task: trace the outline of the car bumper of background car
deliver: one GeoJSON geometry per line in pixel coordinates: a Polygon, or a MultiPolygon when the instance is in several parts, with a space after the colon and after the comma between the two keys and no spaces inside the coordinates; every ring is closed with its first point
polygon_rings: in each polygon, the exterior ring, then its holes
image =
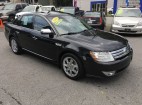
{"type": "Polygon", "coordinates": [[[133,51],[132,48],[128,55],[121,59],[117,60],[113,62],[103,63],[98,62],[94,62],[92,58],[92,60],[90,59],[89,58],[85,64],[85,67],[87,75],[91,76],[102,77],[110,77],[116,75],[125,70],[126,67],[128,67],[133,57],[133,51]]]}
{"type": "Polygon", "coordinates": [[[0,19],[2,19],[3,22],[7,21],[9,16],[1,16],[0,19]]]}
{"type": "Polygon", "coordinates": [[[142,34],[142,26],[134,27],[123,27],[115,25],[112,25],[111,31],[115,33],[119,33],[130,34],[142,34]]]}

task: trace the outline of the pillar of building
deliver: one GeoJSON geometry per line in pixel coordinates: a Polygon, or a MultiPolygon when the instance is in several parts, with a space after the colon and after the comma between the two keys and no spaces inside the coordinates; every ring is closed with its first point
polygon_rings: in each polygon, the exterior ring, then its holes
{"type": "Polygon", "coordinates": [[[140,9],[142,13],[142,0],[140,0],[140,9]]]}
{"type": "Polygon", "coordinates": [[[117,10],[117,0],[114,0],[113,9],[113,14],[115,14],[117,10]]]}

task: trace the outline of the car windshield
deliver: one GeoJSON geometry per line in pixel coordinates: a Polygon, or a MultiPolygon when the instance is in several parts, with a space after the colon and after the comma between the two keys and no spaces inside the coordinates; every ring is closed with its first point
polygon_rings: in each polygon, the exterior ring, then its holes
{"type": "Polygon", "coordinates": [[[29,6],[25,7],[22,11],[23,12],[35,12],[35,6],[29,6]]]}
{"type": "Polygon", "coordinates": [[[41,10],[44,11],[50,11],[52,7],[42,7],[41,10]]]}
{"type": "Polygon", "coordinates": [[[83,15],[86,17],[100,17],[101,13],[99,12],[87,12],[83,15]]]}
{"type": "Polygon", "coordinates": [[[141,15],[141,11],[138,9],[118,9],[115,16],[118,17],[140,17],[141,15]]]}
{"type": "Polygon", "coordinates": [[[75,8],[61,8],[60,11],[63,12],[73,14],[75,14],[75,8]]]}
{"type": "Polygon", "coordinates": [[[8,4],[4,6],[3,10],[14,10],[16,6],[16,4],[8,4]]]}
{"type": "Polygon", "coordinates": [[[56,29],[59,33],[61,35],[63,35],[66,34],[64,35],[69,34],[67,35],[72,34],[79,33],[86,30],[93,29],[91,27],[82,20],[72,16],[68,15],[64,16],[52,17],[48,17],[49,19],[52,23],[56,29]]]}

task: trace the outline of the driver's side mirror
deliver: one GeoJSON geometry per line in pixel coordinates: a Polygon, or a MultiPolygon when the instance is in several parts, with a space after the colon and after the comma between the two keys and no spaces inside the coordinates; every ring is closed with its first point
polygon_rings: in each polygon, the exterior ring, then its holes
{"type": "Polygon", "coordinates": [[[41,29],[41,34],[49,34],[49,37],[52,38],[54,37],[54,33],[49,29],[41,29]]]}

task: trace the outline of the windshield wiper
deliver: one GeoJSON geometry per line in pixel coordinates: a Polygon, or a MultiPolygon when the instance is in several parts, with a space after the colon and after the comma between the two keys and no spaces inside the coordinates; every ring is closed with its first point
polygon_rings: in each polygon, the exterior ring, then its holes
{"type": "Polygon", "coordinates": [[[70,33],[60,34],[63,35],[67,35],[78,34],[80,32],[68,32],[70,33]]]}

